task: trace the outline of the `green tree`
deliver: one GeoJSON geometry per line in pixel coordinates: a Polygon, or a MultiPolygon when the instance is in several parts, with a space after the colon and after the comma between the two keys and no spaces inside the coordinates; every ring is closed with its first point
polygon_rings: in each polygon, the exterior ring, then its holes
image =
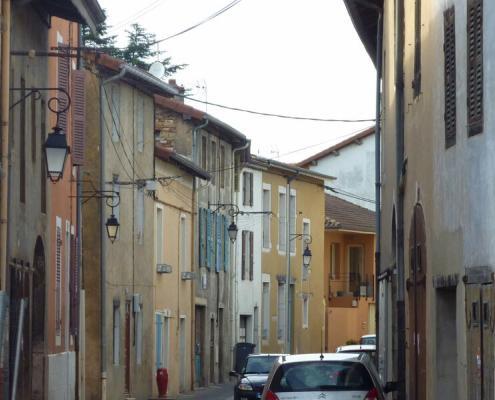
{"type": "MultiPolygon", "coordinates": [[[[116,35],[109,35],[108,32],[109,27],[106,23],[106,19],[96,27],[96,33],[93,33],[90,28],[86,25],[82,25],[81,31],[82,35],[82,42],[84,47],[96,48],[103,50],[110,55],[121,58],[121,51],[116,47],[115,43],[116,39],[116,35]]],[[[106,12],[104,9],[104,13],[106,17],[106,12]]]]}

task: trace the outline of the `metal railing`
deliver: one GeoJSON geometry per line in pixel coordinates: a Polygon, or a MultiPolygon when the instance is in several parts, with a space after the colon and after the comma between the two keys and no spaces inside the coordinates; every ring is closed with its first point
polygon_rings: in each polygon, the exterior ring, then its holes
{"type": "Polygon", "coordinates": [[[344,297],[357,297],[374,298],[374,274],[366,274],[362,276],[358,273],[348,272],[334,277],[330,277],[329,282],[329,298],[344,297]]]}

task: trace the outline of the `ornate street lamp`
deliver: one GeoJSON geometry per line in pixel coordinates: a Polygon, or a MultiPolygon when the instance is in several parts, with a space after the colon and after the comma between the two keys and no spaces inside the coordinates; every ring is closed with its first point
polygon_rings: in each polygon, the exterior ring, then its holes
{"type": "Polygon", "coordinates": [[[228,228],[228,234],[231,241],[233,244],[235,241],[237,236],[238,230],[237,226],[233,220],[232,222],[228,228]]]}
{"type": "Polygon", "coordinates": [[[49,133],[43,147],[44,148],[47,172],[49,179],[54,183],[59,181],[63,176],[64,169],[67,156],[70,150],[67,144],[66,135],[59,126],[54,126],[53,132],[49,133]]]}
{"type": "Polygon", "coordinates": [[[113,213],[112,213],[110,217],[107,219],[106,224],[105,223],[108,237],[113,244],[115,240],[116,240],[118,232],[119,227],[120,225],[117,219],[113,213]]]}
{"type": "Polygon", "coordinates": [[[312,256],[311,250],[309,249],[309,245],[306,245],[306,248],[303,253],[303,263],[304,267],[308,268],[310,264],[312,256]]]}

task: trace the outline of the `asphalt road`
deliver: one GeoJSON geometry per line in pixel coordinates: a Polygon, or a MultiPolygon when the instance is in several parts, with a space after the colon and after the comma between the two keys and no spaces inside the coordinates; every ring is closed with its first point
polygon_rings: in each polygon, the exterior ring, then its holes
{"type": "Polygon", "coordinates": [[[193,392],[186,394],[182,395],[177,399],[182,400],[233,400],[233,391],[234,383],[226,383],[228,384],[216,385],[212,385],[206,388],[199,388],[193,392]]]}

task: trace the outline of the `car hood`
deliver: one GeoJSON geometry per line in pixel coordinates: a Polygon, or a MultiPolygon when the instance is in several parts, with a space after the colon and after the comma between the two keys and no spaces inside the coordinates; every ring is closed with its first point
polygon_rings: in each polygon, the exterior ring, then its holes
{"type": "Polygon", "coordinates": [[[262,384],[266,383],[268,376],[268,374],[245,374],[244,376],[243,374],[243,379],[246,379],[253,384],[262,384]]]}

